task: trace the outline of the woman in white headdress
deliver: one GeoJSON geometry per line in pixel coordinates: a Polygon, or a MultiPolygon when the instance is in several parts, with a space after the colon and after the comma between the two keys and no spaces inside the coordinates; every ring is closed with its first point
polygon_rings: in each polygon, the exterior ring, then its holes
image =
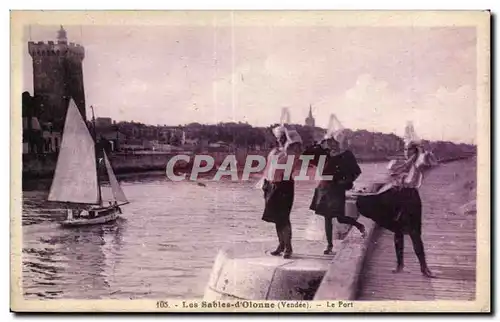
{"type": "Polygon", "coordinates": [[[331,254],[333,247],[333,218],[336,218],[339,223],[354,225],[365,237],[365,227],[355,219],[345,215],[346,191],[352,189],[353,183],[361,173],[359,166],[355,157],[351,151],[347,149],[347,138],[345,129],[341,129],[327,133],[321,142],[310,147],[305,150],[304,155],[315,155],[311,163],[317,167],[321,155],[326,157],[322,176],[332,176],[332,180],[321,180],[315,191],[310,207],[316,214],[324,217],[325,223],[325,233],[327,241],[327,247],[323,254],[331,254]]]}
{"type": "Polygon", "coordinates": [[[284,252],[283,258],[290,258],[292,253],[292,243],[291,245],[292,232],[290,220],[290,215],[294,198],[294,187],[293,172],[297,167],[297,160],[300,154],[302,147],[302,140],[299,134],[293,130],[287,130],[284,126],[280,126],[272,130],[278,142],[278,147],[274,149],[269,153],[266,168],[264,174],[265,176],[262,188],[264,192],[265,207],[262,220],[275,224],[279,243],[277,247],[271,254],[277,256],[284,252]],[[276,165],[281,164],[287,164],[288,156],[293,156],[293,161],[290,165],[291,168],[289,172],[282,169],[276,169],[276,165]]]}
{"type": "Polygon", "coordinates": [[[422,205],[418,189],[422,183],[424,173],[437,163],[433,154],[424,150],[420,140],[414,135],[413,125],[408,125],[405,141],[405,161],[399,162],[394,160],[389,163],[390,176],[386,183],[374,194],[357,196],[357,207],[360,214],[373,220],[380,226],[394,232],[394,240],[397,262],[397,266],[393,273],[401,272],[404,267],[404,234],[410,235],[415,253],[419,261],[422,274],[427,277],[434,277],[427,265],[424,248],[421,236],[422,232],[422,205]]]}

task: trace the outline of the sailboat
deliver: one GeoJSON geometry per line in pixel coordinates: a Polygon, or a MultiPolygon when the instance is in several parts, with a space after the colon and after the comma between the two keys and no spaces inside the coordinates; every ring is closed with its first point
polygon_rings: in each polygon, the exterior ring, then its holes
{"type": "Polygon", "coordinates": [[[114,173],[106,152],[102,149],[101,153],[102,157],[98,158],[96,147],[95,118],[93,114],[94,129],[92,137],[73,99],[70,99],[64,126],[62,141],[53,180],[47,201],[63,203],[67,210],[67,219],[61,222],[61,226],[76,226],[100,224],[116,220],[122,212],[120,206],[124,205],[129,203],[114,173]],[[112,194],[111,199],[106,205],[102,197],[102,186],[99,175],[101,168],[107,173],[112,194]]]}

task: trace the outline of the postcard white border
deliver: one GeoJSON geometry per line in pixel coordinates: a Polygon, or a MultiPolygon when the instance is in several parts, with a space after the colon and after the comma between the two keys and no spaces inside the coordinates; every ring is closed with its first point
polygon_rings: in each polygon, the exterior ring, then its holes
{"type": "MultiPolygon", "coordinates": [[[[65,312],[100,311],[113,312],[165,312],[165,310],[156,308],[156,300],[27,300],[22,297],[21,268],[22,233],[21,226],[21,109],[15,107],[21,106],[22,80],[22,55],[23,45],[21,41],[22,25],[35,23],[40,24],[53,25],[56,20],[58,24],[69,25],[101,24],[108,25],[165,25],[166,20],[171,25],[211,25],[216,18],[218,25],[234,23],[238,25],[261,25],[370,26],[408,26],[408,20],[415,26],[475,26],[477,30],[477,91],[478,95],[477,114],[478,173],[477,224],[477,267],[476,301],[414,301],[354,302],[354,308],[338,310],[341,312],[377,312],[381,311],[400,312],[474,312],[490,310],[490,166],[490,19],[488,11],[295,11],[259,11],[237,12],[223,11],[190,12],[174,11],[169,12],[151,11],[130,12],[120,11],[113,12],[85,11],[45,12],[11,12],[11,195],[11,211],[10,215],[11,241],[11,309],[18,311],[42,311],[65,312]]],[[[209,312],[201,309],[188,309],[181,312],[209,312]]],[[[247,310],[242,312],[255,312],[260,311],[255,309],[247,310]]]]}

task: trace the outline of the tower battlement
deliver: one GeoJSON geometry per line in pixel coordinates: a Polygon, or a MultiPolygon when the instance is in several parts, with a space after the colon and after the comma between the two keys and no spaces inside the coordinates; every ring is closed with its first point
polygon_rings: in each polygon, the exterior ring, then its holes
{"type": "Polygon", "coordinates": [[[84,47],[79,44],[72,43],[68,43],[63,41],[59,41],[55,43],[54,41],[49,41],[46,43],[42,41],[37,42],[29,41],[28,44],[28,49],[29,53],[32,57],[37,56],[60,56],[58,55],[76,57],[84,59],[85,55],[85,51],[84,47]]]}
{"type": "Polygon", "coordinates": [[[74,100],[84,120],[86,120],[86,115],[83,70],[83,62],[85,55],[85,51],[83,46],[68,41],[67,34],[62,25],[59,31],[58,30],[56,41],[38,42],[28,41],[28,50],[33,62],[33,81],[34,95],[40,98],[40,109],[41,113],[40,117],[42,121],[51,123],[61,131],[68,106],[70,98],[74,100]]]}

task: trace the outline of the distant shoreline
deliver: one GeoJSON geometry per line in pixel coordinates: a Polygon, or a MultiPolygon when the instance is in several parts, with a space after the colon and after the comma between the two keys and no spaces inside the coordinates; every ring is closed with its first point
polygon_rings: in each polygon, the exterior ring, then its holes
{"type": "MultiPolygon", "coordinates": [[[[135,162],[125,162],[122,160],[111,157],[111,161],[114,167],[114,171],[116,175],[141,174],[145,174],[165,171],[166,164],[171,157],[177,154],[164,154],[163,158],[158,154],[152,154],[150,155],[130,155],[130,157],[136,158],[135,162]]],[[[25,169],[26,164],[23,165],[22,181],[29,181],[41,179],[51,179],[54,173],[56,163],[55,159],[50,162],[42,162],[36,166],[28,164],[28,170],[25,169]],[[30,170],[30,165],[32,166],[30,170]]],[[[391,157],[387,157],[383,158],[379,157],[357,157],[359,164],[374,163],[381,163],[388,162],[391,157]]],[[[472,155],[466,155],[468,156],[454,157],[439,160],[440,163],[446,163],[466,159],[472,157],[472,155]]],[[[184,164],[186,165],[176,167],[175,172],[180,173],[185,173],[189,174],[191,169],[190,164],[184,164]]],[[[199,175],[207,176],[215,174],[218,170],[216,168],[199,175]]],[[[238,166],[237,170],[239,174],[243,171],[243,166],[238,166]]]]}

